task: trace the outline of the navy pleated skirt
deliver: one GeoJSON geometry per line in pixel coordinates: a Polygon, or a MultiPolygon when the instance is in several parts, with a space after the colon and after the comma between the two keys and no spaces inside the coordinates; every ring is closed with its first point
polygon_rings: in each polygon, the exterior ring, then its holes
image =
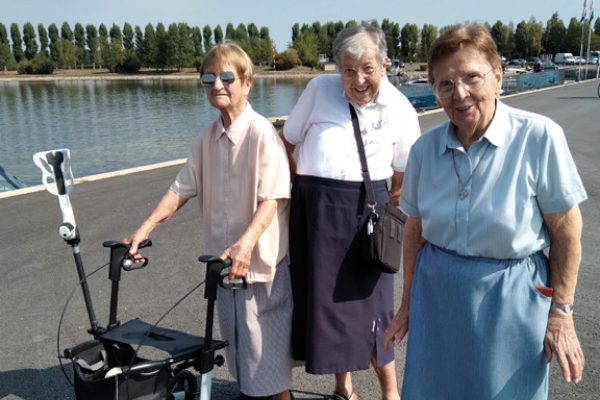
{"type": "Polygon", "coordinates": [[[548,260],[541,251],[522,259],[499,260],[479,257],[465,257],[428,243],[418,254],[411,289],[408,340],[402,399],[435,400],[454,400],[477,399],[511,400],[515,399],[546,400],[548,396],[548,381],[549,365],[544,362],[544,339],[551,300],[536,289],[536,285],[547,286],[549,279],[548,260]]]}
{"type": "MultiPolygon", "coordinates": [[[[306,361],[306,372],[313,374],[329,374],[369,369],[372,354],[375,350],[378,367],[393,361],[394,353],[392,346],[385,352],[383,348],[383,334],[394,315],[394,275],[374,271],[362,263],[356,234],[368,213],[365,190],[362,182],[349,182],[309,176],[297,175],[293,185],[290,222],[290,247],[292,282],[294,302],[293,329],[292,334],[294,359],[306,361]]],[[[381,207],[390,201],[385,180],[373,183],[376,200],[381,207]]]]}

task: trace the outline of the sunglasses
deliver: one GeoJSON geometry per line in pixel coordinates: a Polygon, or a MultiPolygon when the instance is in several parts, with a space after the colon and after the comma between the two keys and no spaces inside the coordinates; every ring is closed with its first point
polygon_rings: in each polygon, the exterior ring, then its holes
{"type": "MultiPolygon", "coordinates": [[[[226,71],[221,73],[219,77],[223,85],[228,85],[232,84],[235,80],[235,78],[239,76],[230,71],[226,71]]],[[[217,78],[215,74],[210,73],[208,74],[203,74],[201,77],[201,82],[204,87],[211,88],[215,85],[216,79],[217,78]]]]}

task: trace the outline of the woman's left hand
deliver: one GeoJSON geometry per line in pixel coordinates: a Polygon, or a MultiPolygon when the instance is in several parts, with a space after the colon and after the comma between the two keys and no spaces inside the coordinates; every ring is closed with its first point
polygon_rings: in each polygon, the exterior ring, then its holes
{"type": "Polygon", "coordinates": [[[583,353],[577,336],[575,330],[572,313],[568,314],[551,307],[544,343],[545,360],[548,364],[552,359],[554,353],[562,370],[565,381],[577,383],[581,380],[585,361],[583,353]]]}
{"type": "Polygon", "coordinates": [[[248,273],[248,269],[250,265],[252,252],[253,248],[242,242],[238,242],[224,251],[220,258],[222,259],[231,258],[232,260],[232,265],[229,272],[229,278],[230,280],[242,278],[248,273]]]}

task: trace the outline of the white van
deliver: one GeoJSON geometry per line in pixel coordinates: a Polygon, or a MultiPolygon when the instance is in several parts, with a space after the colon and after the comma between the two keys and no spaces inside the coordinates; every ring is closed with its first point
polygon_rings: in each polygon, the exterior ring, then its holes
{"type": "Polygon", "coordinates": [[[554,59],[554,63],[558,64],[567,65],[573,65],[575,64],[575,60],[572,53],[557,53],[554,59]]]}

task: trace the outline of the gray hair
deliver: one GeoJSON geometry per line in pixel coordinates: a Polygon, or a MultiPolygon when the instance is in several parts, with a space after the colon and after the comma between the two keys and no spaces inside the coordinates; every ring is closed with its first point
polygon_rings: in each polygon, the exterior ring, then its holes
{"type": "Polygon", "coordinates": [[[386,37],[384,31],[378,27],[364,24],[348,27],[341,31],[333,43],[332,49],[338,70],[341,69],[341,59],[345,54],[355,59],[360,59],[366,53],[370,51],[376,52],[377,60],[380,66],[382,65],[387,56],[387,50],[386,37]]]}

